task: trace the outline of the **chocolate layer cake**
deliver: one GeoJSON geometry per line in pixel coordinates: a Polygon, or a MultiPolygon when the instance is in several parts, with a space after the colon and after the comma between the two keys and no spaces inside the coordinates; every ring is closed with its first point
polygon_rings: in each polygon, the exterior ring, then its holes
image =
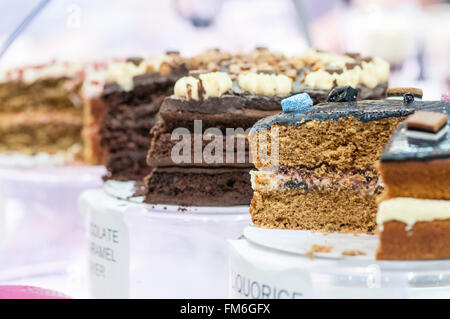
{"type": "Polygon", "coordinates": [[[177,81],[174,88],[174,95],[165,99],[159,112],[161,120],[151,131],[152,139],[147,161],[149,166],[154,167],[151,173],[146,179],[147,191],[146,201],[152,203],[212,205],[228,205],[249,204],[252,192],[248,172],[253,166],[249,159],[248,147],[245,138],[249,130],[255,122],[262,118],[279,112],[281,108],[281,100],[298,92],[308,92],[316,102],[325,100],[333,87],[339,84],[353,84],[361,89],[364,98],[379,98],[384,96],[389,72],[389,65],[379,58],[363,58],[358,55],[341,56],[317,51],[309,51],[300,56],[288,58],[260,47],[249,54],[232,56],[215,63],[208,63],[208,70],[195,71],[177,81]],[[173,151],[181,140],[172,134],[176,128],[184,128],[189,136],[185,140],[188,145],[189,153],[174,158],[173,151]],[[220,142],[221,147],[212,155],[213,159],[209,160],[203,156],[211,140],[220,142]],[[165,167],[177,167],[176,171],[167,172],[165,167]],[[211,186],[204,188],[206,179],[211,182],[211,186]],[[195,126],[196,121],[201,122],[199,130],[195,126]],[[213,177],[216,169],[217,174],[215,183],[213,177]],[[234,196],[240,192],[242,196],[234,196]],[[192,185],[188,188],[182,186],[192,185]]]}
{"type": "Polygon", "coordinates": [[[450,258],[450,134],[448,134],[448,114],[450,114],[450,102],[441,102],[442,107],[434,109],[433,112],[417,112],[398,127],[385,149],[380,161],[380,169],[382,178],[385,184],[385,191],[382,196],[383,201],[379,205],[377,220],[380,230],[380,245],[377,252],[377,259],[403,260],[414,259],[429,259],[450,258]],[[411,132],[426,132],[426,135],[410,135],[411,132]],[[440,139],[435,139],[429,134],[438,136],[442,135],[440,139]]]}
{"type": "Polygon", "coordinates": [[[0,152],[18,152],[31,155],[41,152],[54,153],[72,153],[77,156],[82,146],[81,131],[82,127],[83,105],[80,91],[84,77],[83,66],[70,63],[54,63],[44,65],[14,69],[1,73],[0,92],[0,102],[2,106],[0,116],[0,152]]]}
{"type": "Polygon", "coordinates": [[[327,232],[374,232],[376,224],[375,218],[377,209],[376,198],[383,189],[376,164],[390,136],[398,124],[417,109],[439,108],[443,105],[438,102],[423,102],[417,101],[407,106],[401,101],[389,101],[370,101],[323,103],[317,105],[310,111],[278,114],[264,119],[256,123],[249,135],[253,162],[258,170],[251,173],[254,193],[250,209],[255,226],[273,228],[300,229],[327,232]]]}
{"type": "Polygon", "coordinates": [[[105,160],[109,175],[105,177],[119,180],[140,180],[150,172],[146,162],[146,157],[148,150],[149,131],[157,123],[159,107],[164,98],[172,93],[174,83],[178,78],[187,73],[185,60],[177,53],[170,53],[147,60],[138,58],[130,59],[124,62],[110,64],[108,78],[102,94],[102,100],[106,106],[106,110],[102,119],[100,127],[101,144],[105,151],[105,160]]]}
{"type": "Polygon", "coordinates": [[[249,204],[251,197],[250,177],[245,175],[253,167],[249,159],[248,146],[244,139],[252,125],[260,119],[279,112],[281,108],[281,100],[299,92],[308,92],[316,102],[326,100],[330,91],[337,83],[354,84],[361,89],[365,98],[384,96],[390,66],[381,59],[373,58],[364,59],[356,55],[341,56],[315,51],[309,51],[304,55],[289,59],[261,48],[246,55],[237,55],[221,61],[214,69],[219,72],[195,71],[177,81],[174,88],[174,95],[165,99],[159,113],[162,120],[151,130],[152,140],[147,161],[149,165],[154,168],[146,180],[148,191],[146,201],[152,203],[172,203],[189,205],[197,201],[198,205],[226,205],[249,204]],[[225,169],[237,175],[224,183],[231,186],[225,187],[217,181],[214,186],[204,188],[204,181],[213,175],[214,169],[221,172],[225,169]],[[173,156],[173,150],[181,140],[173,135],[176,128],[183,128],[189,137],[185,139],[190,154],[183,154],[183,160],[173,156]],[[214,160],[208,160],[203,156],[211,140],[218,141],[222,147],[213,156],[214,160]],[[172,174],[165,173],[162,167],[178,167],[179,177],[174,179],[172,174]],[[184,183],[194,183],[195,193],[181,188],[184,183]],[[235,195],[238,184],[243,197],[227,196],[228,192],[235,195]],[[181,173],[186,167],[190,167],[191,175],[181,173]],[[237,181],[246,181],[245,187],[240,185],[237,181]],[[226,148],[227,134],[231,144],[226,148]],[[196,129],[195,124],[197,120],[201,127],[196,129]],[[164,187],[157,186],[164,179],[164,187]],[[207,168],[204,175],[201,168],[207,168]],[[213,128],[214,133],[207,128],[213,128]],[[241,146],[241,152],[236,151],[241,146]]]}

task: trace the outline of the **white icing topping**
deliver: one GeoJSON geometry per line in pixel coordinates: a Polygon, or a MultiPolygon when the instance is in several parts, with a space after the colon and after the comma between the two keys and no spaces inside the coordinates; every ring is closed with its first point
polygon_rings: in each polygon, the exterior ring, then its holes
{"type": "Polygon", "coordinates": [[[362,71],[362,69],[358,66],[355,67],[349,70],[345,69],[345,71],[341,74],[336,76],[336,79],[338,86],[344,86],[349,85],[355,88],[356,88],[359,83],[362,71]]]}
{"type": "Polygon", "coordinates": [[[362,62],[362,70],[360,78],[360,82],[364,85],[369,88],[374,88],[378,83],[378,78],[377,71],[375,66],[376,65],[371,62],[370,63],[366,62],[362,62]]]}
{"type": "Polygon", "coordinates": [[[373,88],[380,84],[388,81],[390,72],[390,67],[389,63],[381,58],[376,57],[368,62],[362,61],[361,66],[356,66],[350,69],[345,68],[347,63],[354,63],[358,61],[349,56],[343,56],[331,53],[323,52],[318,52],[314,50],[309,50],[296,57],[305,60],[307,64],[314,65],[318,65],[323,66],[318,70],[308,73],[304,80],[305,84],[311,87],[329,90],[333,87],[335,80],[338,86],[342,86],[349,85],[355,88],[358,84],[362,84],[369,88],[373,88]],[[332,66],[342,68],[341,74],[335,73],[330,74],[323,69],[324,66],[332,66]]]}
{"type": "Polygon", "coordinates": [[[331,74],[323,70],[317,70],[319,71],[312,72],[308,74],[305,78],[304,83],[309,86],[311,87],[329,90],[332,89],[335,76],[336,73],[331,74]]]}
{"type": "Polygon", "coordinates": [[[165,54],[161,55],[158,55],[150,59],[144,61],[150,69],[151,70],[155,72],[157,72],[160,70],[161,66],[164,62],[169,63],[173,60],[172,59],[169,55],[165,54]]]}
{"type": "Polygon", "coordinates": [[[383,59],[378,57],[374,57],[371,62],[375,65],[375,71],[377,75],[379,84],[380,83],[386,82],[389,80],[390,70],[390,65],[387,61],[383,59]]]}
{"type": "Polygon", "coordinates": [[[346,63],[354,62],[354,59],[348,56],[340,55],[328,52],[320,52],[313,49],[310,49],[296,56],[297,57],[306,61],[312,64],[319,63],[332,66],[344,67],[346,63]]]}
{"type": "Polygon", "coordinates": [[[382,226],[383,223],[395,220],[405,223],[407,230],[411,229],[416,222],[427,222],[429,221],[446,219],[450,218],[450,200],[440,200],[422,199],[399,197],[380,202],[376,219],[378,225],[382,226]]]}
{"type": "Polygon", "coordinates": [[[387,99],[385,100],[393,100],[391,101],[397,100],[395,101],[403,100],[403,96],[389,96],[385,98],[387,99]]]}
{"type": "Polygon", "coordinates": [[[108,82],[114,82],[121,86],[124,91],[130,91],[133,87],[133,78],[138,75],[144,74],[147,69],[147,64],[144,60],[138,65],[133,64],[135,63],[129,62],[123,62],[113,63],[109,66],[108,70],[107,79],[108,82]]]}
{"type": "Polygon", "coordinates": [[[70,77],[77,77],[81,79],[83,76],[83,72],[85,65],[81,63],[63,62],[53,62],[48,64],[37,66],[30,66],[21,68],[17,68],[4,71],[0,73],[0,82],[17,81],[21,81],[27,83],[32,83],[38,80],[43,79],[51,78],[70,77]]]}
{"type": "Polygon", "coordinates": [[[202,88],[202,97],[206,99],[210,97],[219,97],[226,92],[232,88],[232,81],[230,77],[227,73],[223,72],[213,72],[209,73],[200,74],[199,79],[191,76],[184,77],[178,80],[175,84],[174,89],[174,93],[177,97],[181,97],[185,98],[189,100],[192,99],[199,100],[200,96],[199,89],[202,88]]]}
{"type": "Polygon", "coordinates": [[[88,98],[92,98],[99,97],[103,90],[104,85],[106,81],[108,72],[108,65],[113,61],[105,61],[105,62],[89,64],[85,69],[85,79],[83,83],[82,89],[82,93],[83,97],[88,98]]]}
{"type": "Polygon", "coordinates": [[[137,65],[133,63],[128,61],[113,63],[109,66],[108,71],[107,78],[107,82],[114,82],[120,85],[123,90],[128,91],[133,90],[133,77],[144,74],[148,72],[159,72],[161,67],[163,63],[171,63],[174,59],[169,55],[165,54],[156,56],[150,59],[144,59],[137,65]]]}
{"type": "Polygon", "coordinates": [[[183,77],[178,80],[175,84],[174,89],[174,94],[178,97],[183,97],[189,100],[192,99],[199,100],[198,89],[200,80],[191,76],[186,76],[188,77],[183,77]]]}
{"type": "Polygon", "coordinates": [[[285,75],[281,74],[267,74],[261,73],[247,72],[239,74],[238,79],[238,84],[241,88],[250,92],[254,94],[275,95],[282,95],[289,94],[292,90],[293,80],[285,75]]]}
{"type": "Polygon", "coordinates": [[[226,92],[232,88],[232,81],[230,77],[227,73],[223,72],[211,72],[213,73],[200,74],[199,78],[200,78],[203,89],[205,91],[204,98],[206,99],[210,97],[219,97],[226,92]]]}

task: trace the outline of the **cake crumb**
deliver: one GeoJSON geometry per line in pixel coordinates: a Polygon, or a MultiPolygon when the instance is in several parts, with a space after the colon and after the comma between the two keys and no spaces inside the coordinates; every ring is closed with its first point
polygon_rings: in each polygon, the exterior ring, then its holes
{"type": "Polygon", "coordinates": [[[182,206],[178,207],[178,211],[181,212],[186,212],[187,210],[187,208],[185,207],[180,207],[182,206]]]}
{"type": "Polygon", "coordinates": [[[305,255],[311,258],[312,259],[314,259],[315,256],[313,255],[316,253],[327,253],[331,252],[332,248],[331,246],[313,245],[312,246],[310,250],[305,252],[305,255]]]}
{"type": "Polygon", "coordinates": [[[358,250],[347,250],[342,252],[342,256],[362,256],[366,255],[366,253],[362,251],[358,250]]]}

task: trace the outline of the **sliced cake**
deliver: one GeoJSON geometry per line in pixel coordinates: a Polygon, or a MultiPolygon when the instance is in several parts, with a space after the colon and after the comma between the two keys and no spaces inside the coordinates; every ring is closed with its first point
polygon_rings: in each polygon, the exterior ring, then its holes
{"type": "Polygon", "coordinates": [[[380,160],[380,171],[385,187],[385,191],[382,196],[383,201],[379,205],[377,220],[380,230],[380,245],[377,252],[377,259],[400,260],[450,258],[450,134],[448,134],[448,115],[450,111],[450,102],[441,102],[445,105],[431,112],[419,111],[412,115],[396,129],[380,160]]]}
{"type": "Polygon", "coordinates": [[[188,72],[184,60],[176,51],[167,54],[150,59],[131,58],[123,62],[113,63],[109,66],[107,80],[102,95],[102,100],[106,107],[100,126],[101,145],[105,151],[105,160],[108,171],[106,178],[121,180],[140,180],[150,172],[145,160],[148,150],[149,131],[157,122],[159,108],[164,97],[171,94],[175,80],[188,72]]]}
{"type": "Polygon", "coordinates": [[[147,192],[146,201],[150,203],[161,203],[191,205],[228,205],[249,204],[252,194],[248,172],[253,166],[249,159],[248,148],[245,137],[254,123],[264,117],[278,113],[281,109],[281,100],[299,92],[308,92],[314,101],[325,101],[331,89],[339,83],[352,84],[360,88],[365,98],[384,97],[389,73],[389,65],[381,59],[373,58],[366,59],[356,55],[341,56],[317,51],[308,51],[305,55],[289,58],[263,48],[259,48],[245,55],[236,55],[218,62],[215,67],[209,66],[214,72],[203,70],[191,71],[189,75],[178,80],[175,85],[173,95],[165,99],[160,110],[161,121],[151,130],[152,139],[147,161],[153,169],[146,179],[147,192]],[[178,128],[184,128],[189,136],[189,155],[182,161],[174,160],[173,151],[181,138],[173,138],[174,130],[178,128]],[[214,153],[214,160],[206,160],[203,155],[211,146],[211,140],[220,141],[222,147],[214,153]],[[230,145],[226,145],[228,130],[240,132],[232,136],[230,145]],[[201,129],[195,130],[195,122],[201,122],[201,129]],[[242,145],[243,151],[237,152],[238,145],[242,145]],[[217,132],[212,135],[211,128],[217,132]],[[195,140],[199,146],[195,149],[195,140]]]}
{"type": "Polygon", "coordinates": [[[415,101],[408,105],[401,101],[386,100],[374,101],[352,101],[354,97],[353,90],[348,88],[337,88],[330,96],[330,100],[343,101],[317,104],[312,108],[304,108],[305,100],[301,98],[296,108],[291,108],[288,102],[284,108],[286,112],[263,119],[255,124],[249,135],[253,162],[258,170],[251,172],[254,193],[250,209],[255,226],[270,228],[299,229],[328,232],[374,232],[376,228],[375,218],[377,210],[376,197],[383,191],[383,185],[380,179],[377,164],[384,147],[397,125],[416,110],[442,107],[442,103],[415,101]]]}
{"type": "Polygon", "coordinates": [[[84,77],[83,65],[71,63],[52,62],[44,65],[20,68],[9,70],[1,74],[0,91],[0,102],[1,106],[0,117],[0,152],[18,152],[28,155],[33,155],[40,152],[53,153],[65,153],[75,155],[81,155],[82,142],[81,133],[83,122],[83,106],[81,94],[81,88],[84,77]]]}

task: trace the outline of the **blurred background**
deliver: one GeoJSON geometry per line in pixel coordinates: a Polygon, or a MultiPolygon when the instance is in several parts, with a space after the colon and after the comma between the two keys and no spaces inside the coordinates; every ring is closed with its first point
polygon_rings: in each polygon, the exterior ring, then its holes
{"type": "Polygon", "coordinates": [[[361,52],[366,55],[380,56],[388,60],[392,66],[391,86],[405,86],[420,83],[425,92],[424,98],[430,97],[437,98],[450,88],[450,1],[440,0],[320,0],[126,0],[71,0],[27,0],[13,1],[1,0],[0,41],[1,46],[0,68],[47,62],[55,58],[59,60],[99,60],[110,57],[145,56],[161,53],[167,50],[179,50],[184,55],[193,55],[205,49],[216,47],[233,52],[252,49],[256,46],[263,46],[290,55],[311,47],[340,53],[347,52],[361,52]]]}

